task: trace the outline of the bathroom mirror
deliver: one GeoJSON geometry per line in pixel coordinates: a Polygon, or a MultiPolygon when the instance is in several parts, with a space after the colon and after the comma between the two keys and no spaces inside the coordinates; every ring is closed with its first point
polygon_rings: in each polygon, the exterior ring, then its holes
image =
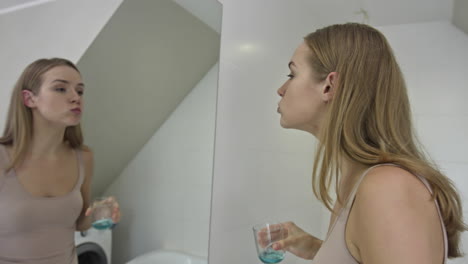
{"type": "MultiPolygon", "coordinates": [[[[293,221],[305,231],[321,239],[326,239],[331,215],[318,201],[312,191],[312,168],[314,160],[316,139],[311,135],[301,131],[281,128],[277,109],[280,98],[277,93],[278,88],[288,80],[288,64],[296,48],[307,34],[325,26],[338,23],[353,22],[367,23],[378,28],[387,37],[405,77],[414,115],[414,125],[423,144],[434,160],[455,183],[464,197],[465,218],[468,222],[468,184],[466,173],[468,169],[467,141],[468,129],[468,108],[463,98],[468,98],[468,36],[452,23],[452,18],[456,18],[458,14],[468,14],[468,10],[462,1],[433,1],[429,4],[424,0],[398,1],[375,0],[371,1],[285,1],[281,0],[255,1],[221,0],[223,6],[223,35],[217,109],[214,177],[210,235],[209,264],[262,263],[258,256],[252,230],[256,223],[293,221]]],[[[280,264],[307,264],[312,262],[287,253],[280,264]]],[[[468,232],[463,233],[463,251],[468,252],[468,232]]],[[[468,257],[450,263],[468,263],[468,257]]],[[[460,21],[467,21],[465,16],[459,16],[460,21]]]]}
{"type": "Polygon", "coordinates": [[[123,221],[113,230],[112,253],[112,264],[122,264],[152,250],[167,249],[180,251],[207,258],[208,241],[216,102],[222,5],[214,0],[193,1],[177,0],[124,0],[119,7],[77,63],[86,84],[85,107],[82,125],[86,144],[92,148],[95,159],[92,197],[113,195],[119,200],[123,221]]]}

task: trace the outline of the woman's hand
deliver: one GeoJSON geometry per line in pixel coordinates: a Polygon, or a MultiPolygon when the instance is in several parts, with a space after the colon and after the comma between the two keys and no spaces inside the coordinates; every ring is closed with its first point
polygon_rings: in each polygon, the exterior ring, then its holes
{"type": "MultiPolygon", "coordinates": [[[[98,202],[99,204],[103,204],[104,203],[110,205],[108,206],[112,208],[112,215],[111,217],[114,224],[116,224],[120,222],[121,216],[120,207],[115,197],[111,196],[109,197],[108,197],[104,200],[98,202]]],[[[95,204],[92,205],[92,206],[88,208],[85,214],[85,216],[89,216],[92,215],[93,212],[95,207],[95,204]]]]}
{"type": "Polygon", "coordinates": [[[275,242],[272,246],[274,250],[284,250],[288,251],[297,256],[301,258],[310,260],[314,258],[323,241],[307,233],[297,226],[292,222],[286,222],[281,224],[285,233],[284,235],[285,239],[275,242]]]}

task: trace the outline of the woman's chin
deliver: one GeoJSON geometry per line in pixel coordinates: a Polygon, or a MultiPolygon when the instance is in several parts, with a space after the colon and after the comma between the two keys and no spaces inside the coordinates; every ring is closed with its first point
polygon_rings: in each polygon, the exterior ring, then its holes
{"type": "Polygon", "coordinates": [[[295,128],[291,126],[291,124],[286,121],[282,118],[280,120],[280,126],[283,128],[289,129],[291,128],[295,128]]]}
{"type": "Polygon", "coordinates": [[[293,129],[303,131],[311,134],[315,136],[316,136],[316,134],[314,130],[309,127],[305,126],[302,126],[298,124],[294,124],[290,122],[286,122],[285,120],[281,119],[280,122],[281,127],[287,129],[293,129]]]}
{"type": "Polygon", "coordinates": [[[81,120],[72,120],[74,121],[70,121],[66,123],[66,127],[71,127],[79,125],[81,122],[81,120]]]}

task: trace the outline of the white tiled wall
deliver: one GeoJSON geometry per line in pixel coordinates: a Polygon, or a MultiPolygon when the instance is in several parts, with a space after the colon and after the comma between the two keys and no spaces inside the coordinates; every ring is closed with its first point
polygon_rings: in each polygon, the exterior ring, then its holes
{"type": "MultiPolygon", "coordinates": [[[[287,64],[294,50],[306,34],[325,25],[350,21],[354,17],[345,15],[340,19],[326,17],[334,10],[316,6],[322,11],[313,10],[314,4],[309,1],[237,1],[224,0],[223,5],[223,18],[215,151],[214,175],[209,260],[210,264],[258,263],[251,226],[256,223],[270,219],[282,221],[291,220],[313,234],[323,238],[328,222],[328,213],[324,212],[313,196],[311,188],[311,172],[315,139],[304,132],[280,129],[276,107],[279,100],[275,90],[286,80],[287,64]]],[[[468,38],[448,22],[434,22],[378,27],[387,37],[394,50],[406,77],[415,117],[415,126],[423,142],[432,156],[455,182],[464,196],[468,198],[468,157],[465,153],[468,148],[468,107],[464,104],[468,96],[468,38]]],[[[282,263],[289,264],[310,262],[298,259],[289,254],[282,263]]],[[[467,234],[464,234],[464,250],[468,252],[467,234]]],[[[466,258],[451,263],[467,263],[466,258]]]]}
{"type": "Polygon", "coordinates": [[[120,264],[148,251],[159,249],[172,249],[206,257],[208,253],[208,241],[214,137],[215,110],[218,69],[216,64],[187,96],[184,100],[106,191],[104,195],[114,195],[118,198],[123,214],[122,221],[113,233],[113,264],[120,264]]]}

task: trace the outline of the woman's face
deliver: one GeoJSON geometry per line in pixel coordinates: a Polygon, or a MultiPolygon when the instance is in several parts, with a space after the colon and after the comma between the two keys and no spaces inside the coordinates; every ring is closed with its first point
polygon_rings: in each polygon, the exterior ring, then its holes
{"type": "Polygon", "coordinates": [[[314,77],[314,72],[309,64],[307,60],[312,53],[304,41],[295,51],[289,64],[290,72],[289,79],[277,91],[281,99],[278,105],[278,112],[281,116],[280,125],[285,128],[292,128],[306,131],[316,135],[319,130],[322,119],[326,108],[327,98],[326,93],[328,92],[327,85],[327,80],[319,82],[314,77]]]}
{"type": "Polygon", "coordinates": [[[81,114],[83,110],[83,101],[82,97],[84,90],[84,85],[82,81],[81,76],[76,70],[68,66],[57,66],[44,73],[42,77],[42,84],[37,94],[35,95],[31,93],[30,99],[31,107],[33,111],[34,118],[40,118],[50,123],[65,127],[79,125],[81,118],[81,114]]]}

